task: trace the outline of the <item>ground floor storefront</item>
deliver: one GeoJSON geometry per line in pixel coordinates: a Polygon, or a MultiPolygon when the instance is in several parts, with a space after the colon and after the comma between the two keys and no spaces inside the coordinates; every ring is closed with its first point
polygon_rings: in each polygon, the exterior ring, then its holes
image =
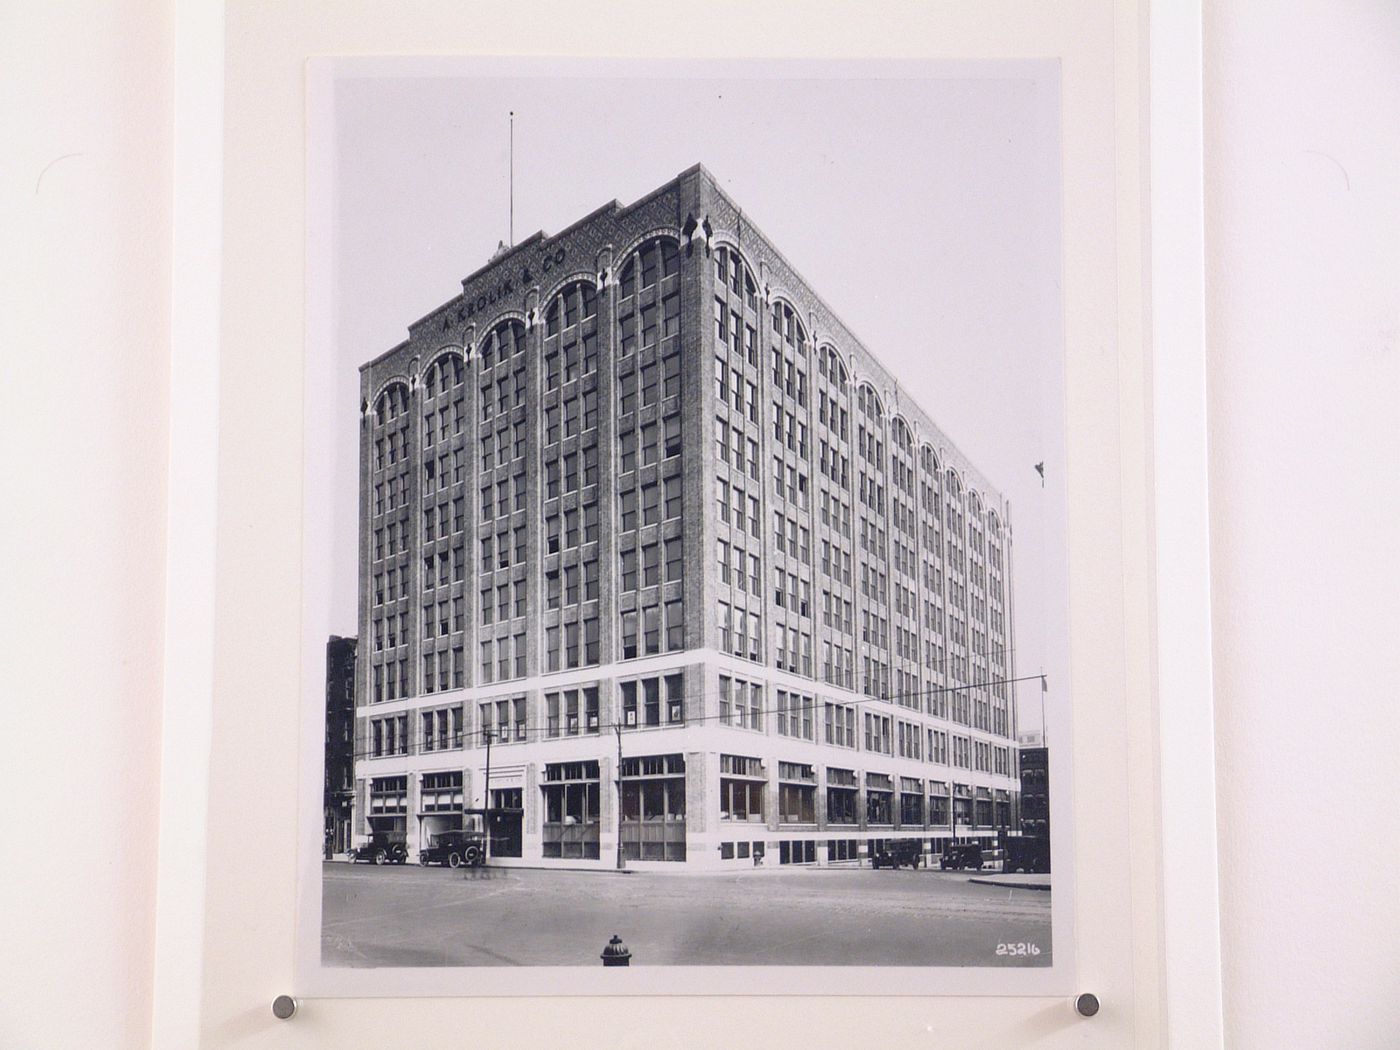
{"type": "Polygon", "coordinates": [[[402,842],[411,862],[440,835],[463,828],[464,813],[484,810],[488,860],[504,866],[609,868],[618,866],[714,868],[778,866],[863,866],[894,847],[907,860],[912,852],[926,866],[935,865],[949,843],[979,843],[990,851],[1015,825],[1015,793],[1009,787],[851,767],[854,756],[793,753],[791,758],[724,750],[682,750],[643,754],[609,754],[600,738],[537,754],[507,752],[512,760],[444,768],[362,768],[356,782],[354,830],[357,845],[369,841],[402,842]]]}

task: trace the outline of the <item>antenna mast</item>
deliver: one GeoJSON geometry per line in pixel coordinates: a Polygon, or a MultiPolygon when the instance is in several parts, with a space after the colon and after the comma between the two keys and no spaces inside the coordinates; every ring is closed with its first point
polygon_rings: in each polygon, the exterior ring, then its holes
{"type": "Polygon", "coordinates": [[[514,247],[513,226],[514,203],[513,192],[513,111],[509,113],[509,125],[510,129],[509,146],[509,246],[514,247]]]}

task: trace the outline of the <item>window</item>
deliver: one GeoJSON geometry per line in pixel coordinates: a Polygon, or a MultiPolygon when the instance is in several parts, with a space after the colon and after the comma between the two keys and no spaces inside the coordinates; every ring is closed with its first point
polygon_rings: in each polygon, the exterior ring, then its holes
{"type": "Polygon", "coordinates": [[[867,824],[892,824],[892,780],[887,774],[866,773],[866,814],[867,824]]]}
{"type": "Polygon", "coordinates": [[[685,758],[679,754],[623,758],[619,769],[620,779],[622,828],[621,841],[624,859],[680,861],[685,859],[685,758]]]}
{"type": "Polygon", "coordinates": [[[813,697],[803,696],[779,688],[776,692],[776,703],[777,729],[780,734],[810,740],[814,740],[814,713],[815,703],[813,697]]]}
{"type": "Polygon", "coordinates": [[[370,724],[371,740],[370,753],[372,757],[382,757],[408,754],[408,715],[397,715],[371,720],[370,724]]]}
{"type": "Polygon", "coordinates": [[[762,730],[762,711],[763,685],[721,675],[719,679],[720,689],[720,706],[719,719],[721,724],[756,730],[762,730]]]}
{"type": "Polygon", "coordinates": [[[784,823],[812,824],[816,822],[816,778],[814,768],[810,765],[786,762],[779,762],[779,820],[784,823]]]}
{"type": "Polygon", "coordinates": [[[598,859],[599,853],[600,775],[597,760],[546,764],[541,789],[544,812],[542,843],[543,856],[547,858],[598,859]]]}
{"type": "Polygon", "coordinates": [[[527,728],[526,702],[524,696],[484,701],[478,705],[481,736],[478,744],[485,745],[488,735],[493,743],[523,742],[526,738],[527,728]]]}
{"type": "Polygon", "coordinates": [[[546,717],[546,735],[551,738],[599,733],[599,689],[594,686],[581,689],[571,689],[558,692],[547,693],[545,697],[546,717]]]}
{"type": "Polygon", "coordinates": [[[463,746],[463,709],[459,706],[421,713],[421,750],[425,752],[458,749],[463,746]]]}
{"type": "Polygon", "coordinates": [[[725,821],[738,821],[760,823],[764,821],[764,800],[765,776],[761,761],[757,759],[731,755],[721,755],[720,802],[720,820],[725,821]]]}
{"type": "Polygon", "coordinates": [[[891,735],[891,718],[866,711],[864,719],[865,736],[864,743],[864,750],[887,754],[892,754],[891,735]]]}
{"type": "Polygon", "coordinates": [[[858,824],[857,805],[857,790],[855,773],[850,770],[827,768],[827,819],[830,824],[858,824]]]}
{"type": "Polygon", "coordinates": [[[677,651],[684,648],[684,611],[682,598],[667,599],[664,605],[664,612],[666,636],[666,651],[677,651]]]}
{"type": "Polygon", "coordinates": [[[393,776],[372,778],[370,782],[369,801],[369,812],[371,816],[402,814],[407,814],[407,776],[393,776]]]}
{"type": "Polygon", "coordinates": [[[900,824],[921,826],[924,822],[924,798],[922,781],[913,778],[901,777],[900,782],[900,824]]]}
{"type": "Polygon", "coordinates": [[[638,654],[638,614],[634,611],[624,611],[621,615],[621,634],[622,659],[628,659],[635,658],[638,654]]]}
{"type": "Polygon", "coordinates": [[[422,774],[419,808],[421,812],[430,813],[442,812],[447,813],[460,812],[463,802],[462,771],[433,772],[422,774]]]}

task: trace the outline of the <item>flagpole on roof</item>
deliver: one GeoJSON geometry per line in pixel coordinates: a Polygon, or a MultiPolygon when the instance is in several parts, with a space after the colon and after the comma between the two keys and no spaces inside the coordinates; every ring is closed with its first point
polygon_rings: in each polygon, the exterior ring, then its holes
{"type": "Polygon", "coordinates": [[[514,200],[513,193],[513,111],[510,111],[509,116],[509,229],[508,233],[510,246],[514,247],[513,226],[514,200]]]}

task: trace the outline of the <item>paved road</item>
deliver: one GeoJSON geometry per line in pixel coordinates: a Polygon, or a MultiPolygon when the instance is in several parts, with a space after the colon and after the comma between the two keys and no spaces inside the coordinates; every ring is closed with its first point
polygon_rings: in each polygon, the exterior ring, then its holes
{"type": "Polygon", "coordinates": [[[793,869],[717,874],[607,873],[511,869],[463,869],[364,866],[333,863],[324,865],[323,960],[333,966],[490,966],[599,965],[598,954],[614,932],[620,935],[633,953],[633,965],[773,965],[1042,966],[1050,964],[1050,892],[970,884],[966,874],[899,870],[793,869]],[[1036,944],[1039,955],[997,955],[998,944],[1036,944]]]}

